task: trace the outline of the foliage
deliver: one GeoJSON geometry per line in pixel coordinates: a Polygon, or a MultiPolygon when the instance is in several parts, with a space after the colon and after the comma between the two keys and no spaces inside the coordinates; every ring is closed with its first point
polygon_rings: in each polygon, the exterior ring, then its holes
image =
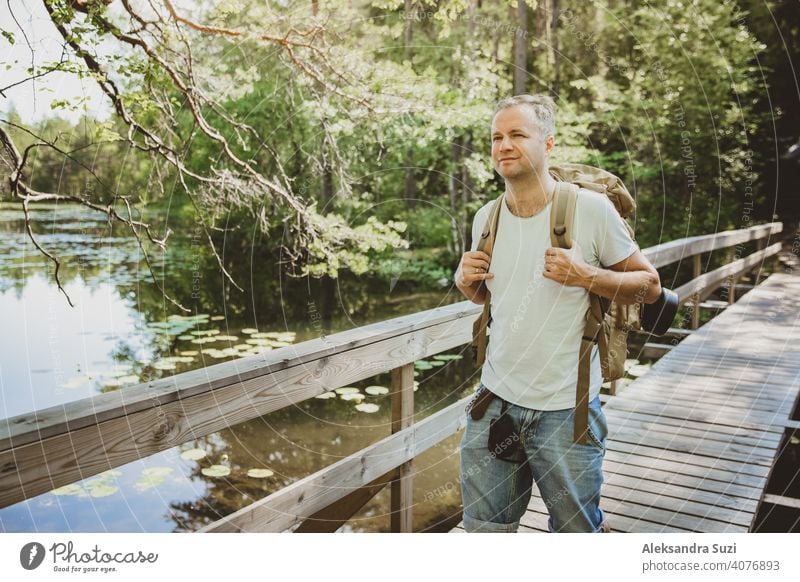
{"type": "MultiPolygon", "coordinates": [[[[254,229],[271,260],[296,275],[337,277],[341,270],[393,279],[404,251],[425,258],[402,265],[415,281],[433,284],[449,276],[468,242],[473,212],[503,190],[488,161],[488,129],[495,101],[511,93],[515,40],[524,39],[529,57],[529,90],[556,94],[559,105],[555,161],[580,161],[603,166],[622,175],[638,198],[637,237],[642,247],[679,236],[743,226],[744,216],[758,197],[752,194],[761,153],[753,150],[765,122],[759,100],[757,57],[766,48],[748,28],[745,14],[734,4],[712,0],[614,1],[602,5],[559,2],[561,12],[552,20],[553,0],[529,3],[529,22],[520,22],[508,3],[445,0],[408,3],[394,0],[354,3],[332,0],[296,5],[248,0],[198,4],[89,2],[78,5],[62,0],[46,0],[50,17],[64,38],[67,57],[46,67],[98,80],[118,113],[112,121],[98,123],[88,115],[74,127],[55,117],[32,127],[8,116],[0,126],[16,146],[18,158],[31,147],[26,167],[15,176],[14,152],[8,145],[2,153],[12,188],[1,196],[37,200],[35,193],[53,193],[127,210],[156,222],[151,244],[168,235],[170,224],[200,224],[213,252],[254,244],[254,229]]],[[[56,107],[81,108],[83,104],[63,101],[56,107]]],[[[8,32],[4,42],[19,43],[19,35],[8,32]]]]}

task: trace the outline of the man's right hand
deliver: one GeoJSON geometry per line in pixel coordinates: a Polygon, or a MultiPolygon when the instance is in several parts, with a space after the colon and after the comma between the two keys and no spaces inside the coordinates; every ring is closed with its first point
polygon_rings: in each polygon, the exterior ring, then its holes
{"type": "Polygon", "coordinates": [[[477,283],[484,280],[493,278],[494,274],[488,272],[490,258],[489,255],[482,251],[469,251],[464,253],[461,259],[456,276],[457,285],[461,287],[470,287],[477,283]]]}

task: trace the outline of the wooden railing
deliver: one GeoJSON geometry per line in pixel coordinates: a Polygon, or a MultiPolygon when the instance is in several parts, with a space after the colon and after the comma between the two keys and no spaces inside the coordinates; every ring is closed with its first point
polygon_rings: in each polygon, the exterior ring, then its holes
{"type": "MultiPolygon", "coordinates": [[[[320,394],[392,370],[392,424],[389,436],[200,530],[205,532],[320,531],[335,531],[388,483],[391,488],[392,531],[411,531],[412,483],[411,463],[415,457],[464,427],[466,397],[415,424],[413,416],[413,362],[470,342],[473,319],[479,315],[481,307],[466,301],[350,330],[255,356],[220,364],[0,421],[0,508],[9,505],[300,402],[320,394]]],[[[779,253],[781,242],[766,246],[765,241],[783,229],[779,222],[733,231],[675,240],[642,251],[657,268],[694,257],[694,278],[676,290],[682,301],[690,300],[698,312],[701,300],[717,288],[734,279],[779,253]],[[708,273],[700,274],[700,254],[749,242],[759,241],[760,250],[708,273]]]]}

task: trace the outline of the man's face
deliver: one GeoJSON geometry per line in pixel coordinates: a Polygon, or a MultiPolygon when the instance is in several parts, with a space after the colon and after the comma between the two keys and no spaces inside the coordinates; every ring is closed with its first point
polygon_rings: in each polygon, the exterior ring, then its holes
{"type": "Polygon", "coordinates": [[[509,107],[501,110],[495,115],[492,125],[492,159],[495,170],[506,179],[522,178],[530,176],[537,176],[546,170],[546,162],[555,140],[552,135],[543,140],[533,121],[533,112],[525,105],[509,107]]]}

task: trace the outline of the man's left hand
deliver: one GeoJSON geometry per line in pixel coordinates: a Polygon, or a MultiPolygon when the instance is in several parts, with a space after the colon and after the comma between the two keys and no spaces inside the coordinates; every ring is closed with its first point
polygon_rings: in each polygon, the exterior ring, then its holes
{"type": "Polygon", "coordinates": [[[544,277],[567,286],[585,286],[587,281],[591,278],[591,267],[584,261],[582,252],[576,240],[569,250],[550,246],[545,252],[545,264],[543,272],[544,277]]]}

